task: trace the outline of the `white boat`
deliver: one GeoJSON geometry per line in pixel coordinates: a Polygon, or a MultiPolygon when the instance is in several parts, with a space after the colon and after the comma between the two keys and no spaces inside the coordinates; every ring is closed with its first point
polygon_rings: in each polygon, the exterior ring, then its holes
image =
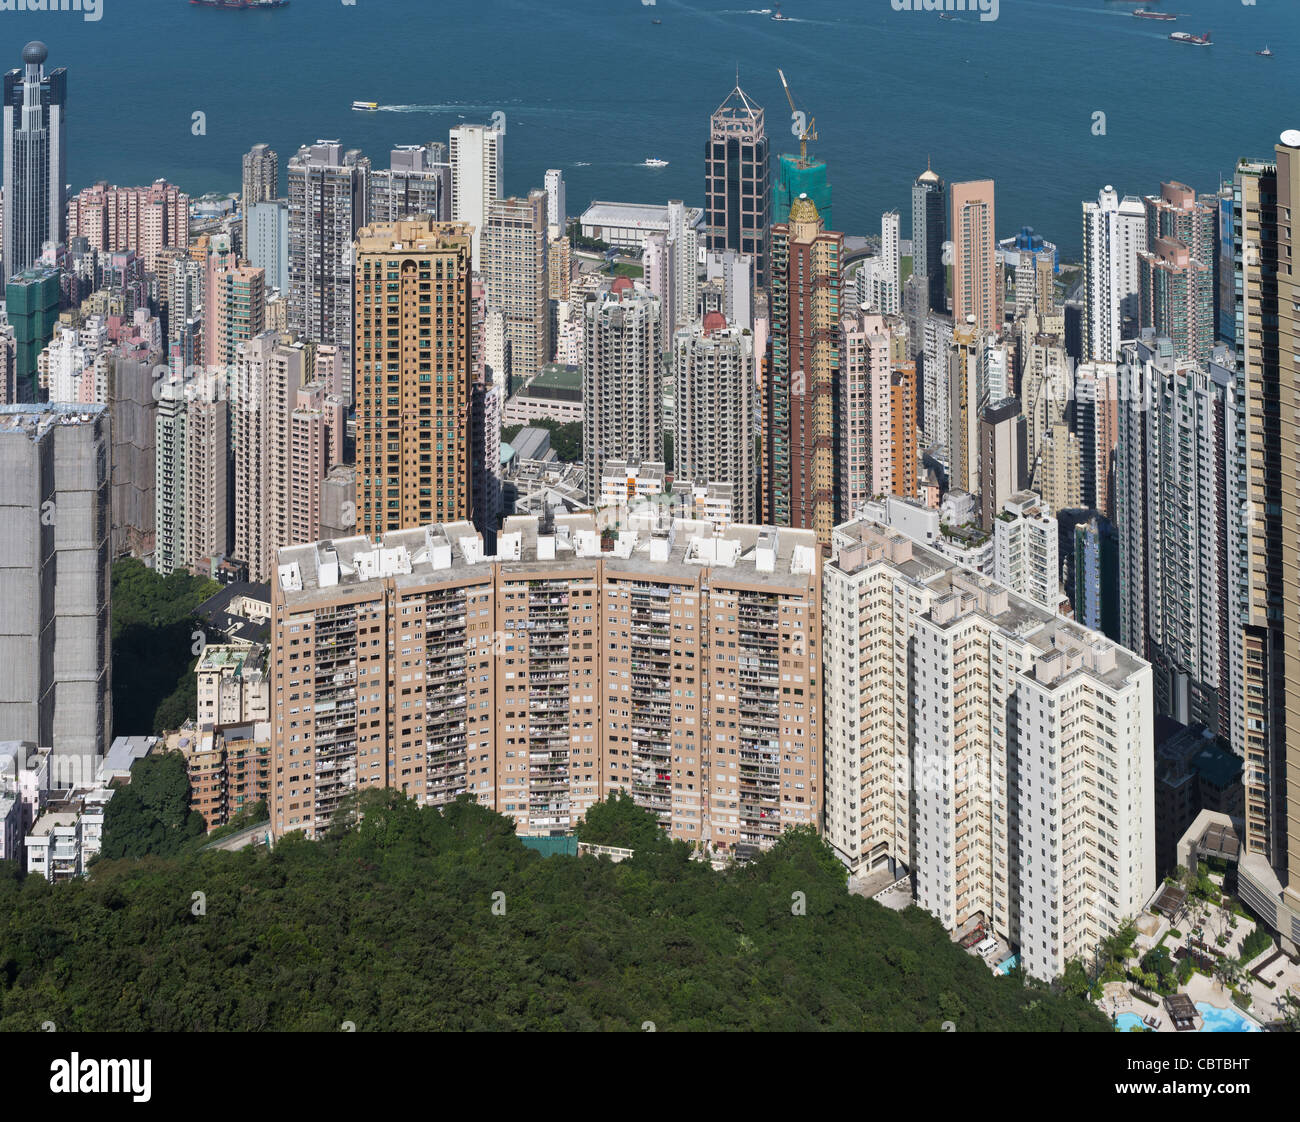
{"type": "Polygon", "coordinates": [[[668,166],[668,161],[656,158],[649,158],[644,161],[642,166],[653,168],[660,168],[668,166]]]}
{"type": "Polygon", "coordinates": [[[379,107],[379,103],[371,101],[354,101],[351,109],[361,111],[376,111],[379,107]]]}

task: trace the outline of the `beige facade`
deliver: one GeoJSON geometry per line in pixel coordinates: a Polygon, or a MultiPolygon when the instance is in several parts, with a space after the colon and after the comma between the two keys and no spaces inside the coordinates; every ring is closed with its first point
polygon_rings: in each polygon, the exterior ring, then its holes
{"type": "Polygon", "coordinates": [[[980,333],[998,329],[1002,323],[1001,290],[995,226],[995,189],[993,180],[954,183],[950,185],[950,234],[952,245],[953,320],[960,325],[971,314],[980,333]]]}
{"type": "Polygon", "coordinates": [[[536,518],[507,518],[491,558],[468,522],[388,533],[378,544],[361,537],[282,550],[273,592],[274,831],[317,834],[327,826],[341,796],[358,786],[388,786],[435,806],[464,793],[514,819],[520,834],[568,832],[593,802],[622,787],[675,837],[716,848],[767,844],[789,825],[820,826],[821,738],[819,556],[811,533],[733,525],[717,537],[709,524],[679,521],[667,539],[621,534],[611,551],[602,550],[594,518],[577,515],[558,518],[555,535],[540,535],[536,518]]]}
{"type": "Polygon", "coordinates": [[[472,500],[469,432],[473,353],[473,314],[470,228],[464,223],[442,223],[424,218],[362,229],[356,248],[355,368],[357,489],[356,514],[358,531],[373,534],[439,521],[454,522],[471,517],[472,500]]]}
{"type": "Polygon", "coordinates": [[[510,348],[512,377],[523,380],[537,374],[550,358],[550,325],[547,238],[547,193],[543,190],[533,190],[526,199],[514,198],[493,200],[489,203],[482,258],[488,305],[503,314],[506,335],[510,348]]]}

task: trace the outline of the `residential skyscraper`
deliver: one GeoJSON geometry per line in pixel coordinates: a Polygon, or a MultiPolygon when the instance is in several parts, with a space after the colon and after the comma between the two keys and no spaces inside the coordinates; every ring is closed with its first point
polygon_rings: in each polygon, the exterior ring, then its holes
{"type": "Polygon", "coordinates": [[[285,295],[289,287],[289,211],[287,201],[281,198],[253,204],[246,219],[245,256],[252,266],[263,270],[267,289],[273,289],[285,295]]]}
{"type": "Polygon", "coordinates": [[[1118,357],[1121,341],[1135,335],[1140,319],[1140,278],[1138,256],[1147,245],[1147,216],[1142,200],[1135,196],[1126,196],[1121,200],[1114,188],[1108,184],[1099,194],[1097,203],[1083,203],[1083,240],[1085,291],[1083,325],[1083,361],[1114,362],[1118,357]]]}
{"type": "Polygon", "coordinates": [[[69,200],[67,216],[67,234],[68,238],[85,237],[90,247],[106,252],[134,250],[148,271],[156,272],[163,249],[186,248],[189,244],[189,196],[174,185],[160,179],[149,186],[120,187],[101,182],[83,190],[69,200]]]}
{"type": "Polygon", "coordinates": [[[5,606],[0,626],[0,658],[3,662],[5,685],[0,697],[0,741],[25,741],[52,749],[54,774],[60,781],[91,783],[112,739],[110,632],[110,593],[111,459],[108,408],[102,404],[0,406],[0,509],[7,540],[0,563],[0,602],[5,606]]]}
{"type": "Polygon", "coordinates": [[[952,183],[950,189],[951,207],[950,230],[953,247],[953,318],[959,325],[973,314],[978,332],[1000,329],[1001,323],[1001,288],[998,263],[995,221],[995,186],[992,180],[952,183]]]}
{"type": "Polygon", "coordinates": [[[352,401],[353,339],[353,242],[368,220],[370,162],[357,149],[344,152],[339,141],[322,140],[300,149],[289,161],[288,175],[289,205],[289,328],[309,342],[337,345],[342,360],[348,400],[352,401]]]}
{"type": "Polygon", "coordinates": [[[977,325],[972,321],[954,327],[952,341],[948,356],[949,430],[950,435],[949,458],[949,488],[976,494],[980,485],[979,460],[979,414],[983,404],[979,395],[979,337],[977,325]]]}
{"type": "Polygon", "coordinates": [[[733,520],[751,524],[755,518],[754,414],[756,386],[754,374],[753,337],[738,326],[728,324],[721,312],[711,312],[699,323],[678,330],[674,340],[675,433],[674,446],[674,472],[677,479],[690,479],[700,483],[729,483],[733,485],[733,520]]]}
{"type": "Polygon", "coordinates": [[[430,218],[437,221],[448,221],[451,216],[451,171],[444,145],[438,141],[423,145],[399,146],[391,151],[389,169],[372,169],[370,175],[370,201],[368,221],[372,224],[396,222],[404,218],[430,218]]]}
{"type": "Polygon", "coordinates": [[[627,533],[605,551],[595,518],[557,514],[550,533],[534,517],[508,516],[496,538],[494,553],[468,522],[419,526],[374,540],[359,536],[282,549],[272,586],[272,661],[283,669],[285,690],[274,694],[272,832],[321,835],[342,797],[358,788],[390,786],[431,807],[465,795],[511,819],[520,835],[567,835],[593,804],[620,789],[657,818],[665,833],[701,848],[768,847],[788,826],[817,826],[822,813],[819,556],[811,533],[731,524],[718,537],[708,522],[677,520],[668,538],[627,533]],[[737,630],[734,663],[711,652],[715,633],[737,630]],[[403,651],[402,666],[362,636],[390,636],[403,651]],[[698,708],[665,711],[662,698],[678,689],[698,708]]]}
{"type": "Polygon", "coordinates": [[[550,169],[545,172],[544,187],[547,197],[547,226],[558,228],[560,237],[565,236],[567,228],[567,204],[565,184],[562,171],[558,169],[550,169]]]}
{"type": "Polygon", "coordinates": [[[439,223],[426,219],[366,228],[358,236],[356,268],[356,520],[359,533],[380,533],[439,520],[467,520],[472,514],[470,410],[474,363],[471,234],[467,223],[439,223]]]}
{"type": "Polygon", "coordinates": [[[979,415],[980,471],[978,491],[981,497],[981,526],[987,532],[994,530],[994,521],[1003,511],[1012,496],[1020,492],[1027,477],[1024,419],[1018,398],[1007,398],[984,406],[979,415]]]}
{"type": "Polygon", "coordinates": [[[825,678],[825,752],[825,838],[849,869],[911,874],[917,903],[955,932],[979,913],[991,932],[1017,945],[1026,974],[1044,980],[1059,978],[1068,960],[1091,955],[1099,940],[1141,910],[1155,889],[1154,760],[1150,668],[1126,650],[883,525],[862,520],[837,527],[822,583],[825,678]]]}
{"type": "Polygon", "coordinates": [[[712,252],[730,249],[753,258],[757,286],[767,285],[769,259],[767,241],[770,222],[770,161],[763,110],[737,85],[711,117],[705,153],[705,210],[704,225],[705,247],[712,252]]]}
{"type": "Polygon", "coordinates": [[[527,198],[496,199],[489,202],[482,260],[488,306],[502,312],[512,360],[511,374],[514,378],[525,380],[538,373],[551,354],[546,210],[547,196],[545,190],[532,190],[527,198]]]}
{"type": "Polygon", "coordinates": [[[927,301],[926,309],[944,313],[946,309],[946,266],[942,256],[946,230],[946,218],[943,180],[933,171],[927,161],[927,170],[916,179],[912,189],[912,229],[913,275],[924,278],[927,301]]]}
{"type": "Polygon", "coordinates": [[[659,357],[662,309],[658,299],[626,278],[620,278],[585,305],[584,419],[583,428],[585,478],[589,499],[599,494],[600,473],[608,459],[621,459],[633,464],[663,458],[662,387],[659,357]]]}
{"type": "Polygon", "coordinates": [[[819,541],[828,544],[838,511],[834,416],[841,361],[840,318],[840,264],[843,252],[843,234],[828,231],[815,203],[803,194],[792,203],[788,222],[772,227],[771,272],[772,371],[765,388],[771,402],[765,411],[769,428],[765,436],[765,452],[770,458],[771,493],[768,500],[769,520],[776,524],[815,529],[819,541]]]}
{"type": "Polygon", "coordinates": [[[9,71],[4,78],[3,123],[3,275],[6,280],[36,264],[46,244],[66,243],[65,186],[68,176],[66,149],[67,70],[61,67],[46,74],[44,68],[49,49],[40,41],[28,42],[22,52],[23,68],[9,71]]]}
{"type": "Polygon", "coordinates": [[[504,130],[487,126],[466,124],[450,129],[449,157],[451,168],[451,221],[468,223],[472,226],[473,246],[472,267],[477,272],[481,267],[481,240],[486,224],[490,202],[502,198],[503,178],[504,130]]]}
{"type": "Polygon", "coordinates": [[[1234,404],[1233,372],[1213,364],[1207,369],[1179,358],[1172,341],[1147,330],[1123,347],[1123,362],[1141,374],[1142,395],[1120,404],[1116,464],[1116,527],[1119,534],[1120,641],[1153,663],[1156,709],[1185,724],[1201,723],[1216,733],[1227,730],[1230,714],[1227,686],[1230,632],[1224,607],[1228,597],[1227,459],[1234,404]]]}
{"type": "Polygon", "coordinates": [[[250,217],[254,206],[276,199],[279,194],[279,166],[278,155],[268,144],[255,144],[242,158],[241,221],[241,252],[245,260],[253,261],[250,255],[250,217]]]}
{"type": "Polygon", "coordinates": [[[839,324],[842,348],[836,408],[839,448],[837,453],[839,506],[846,512],[853,512],[862,501],[891,492],[895,468],[893,423],[895,405],[891,385],[892,367],[889,326],[877,311],[861,311],[843,316],[839,324]]]}

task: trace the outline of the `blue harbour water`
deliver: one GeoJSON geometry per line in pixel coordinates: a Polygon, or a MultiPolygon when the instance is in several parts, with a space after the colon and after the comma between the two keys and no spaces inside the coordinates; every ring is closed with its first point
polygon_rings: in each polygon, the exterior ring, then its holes
{"type": "Polygon", "coordinates": [[[811,150],[829,163],[837,226],[849,233],[877,232],[882,209],[910,210],[908,187],[929,156],[944,179],[996,178],[999,235],[1030,223],[1071,256],[1079,251],[1079,202],[1110,182],[1123,193],[1149,193],[1170,176],[1211,191],[1240,155],[1269,153],[1280,131],[1300,124],[1300,1],[1161,0],[1177,23],[1133,19],[1135,4],[1111,0],[1000,0],[997,20],[893,10],[890,0],[781,0],[787,22],[771,21],[769,0],[504,0],[297,0],[276,12],[224,11],[193,7],[185,0],[102,0],[102,19],[89,23],[73,12],[0,12],[0,50],[7,70],[29,38],[48,42],[50,62],[70,67],[70,177],[76,189],[101,178],[125,184],[165,176],[193,193],[239,188],[240,155],[258,140],[272,143],[284,162],[300,144],[327,137],[362,149],[383,167],[390,146],[445,138],[451,125],[506,114],[506,190],[513,194],[541,184],[546,167],[564,168],[571,214],[595,197],[648,202],[702,199],[702,150],[708,115],[731,89],[738,65],[742,86],[765,107],[776,150],[797,148],[776,67],[784,67],[800,109],[815,117],[820,139],[811,150]],[[1167,41],[1169,31],[1213,32],[1214,47],[1198,48],[1167,41]],[[368,115],[350,110],[353,99],[379,101],[385,109],[368,115]],[[192,135],[193,112],[206,113],[206,135],[192,135]],[[670,161],[663,170],[638,167],[649,156],[670,161]],[[1105,136],[1093,135],[1095,112],[1105,113],[1105,136]],[[1267,43],[1275,57],[1255,56],[1267,43]]]}

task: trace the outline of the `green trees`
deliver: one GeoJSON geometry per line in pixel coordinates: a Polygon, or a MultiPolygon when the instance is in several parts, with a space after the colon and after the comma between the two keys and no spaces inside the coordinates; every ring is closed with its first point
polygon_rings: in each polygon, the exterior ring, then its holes
{"type": "Polygon", "coordinates": [[[113,662],[113,707],[115,732],[126,735],[154,733],[173,728],[195,712],[196,683],[191,672],[195,661],[193,632],[201,627],[193,614],[198,605],[221,589],[216,582],[178,571],[164,578],[135,559],[122,559],[112,565],[111,624],[113,662]]]}
{"type": "Polygon", "coordinates": [[[101,860],[151,855],[168,856],[179,853],[189,839],[202,836],[206,829],[203,817],[190,809],[190,787],[185,761],[177,752],[143,757],[132,767],[130,783],[117,791],[105,810],[101,860]]]}
{"type": "Polygon", "coordinates": [[[619,789],[606,799],[590,807],[575,832],[580,841],[595,845],[630,848],[640,853],[665,848],[670,841],[653,816],[639,808],[630,794],[619,789]]]}
{"type": "MultiPolygon", "coordinates": [[[[1109,1031],[1109,1022],[1087,1003],[999,977],[954,945],[935,919],[917,908],[898,913],[848,893],[837,861],[811,832],[793,831],[752,864],[721,875],[704,863],[677,858],[687,847],[672,842],[618,864],[593,858],[543,857],[521,845],[509,821],[465,799],[438,811],[419,808],[399,794],[386,791],[360,795],[351,823],[320,842],[283,838],[273,850],[183,852],[173,857],[98,862],[89,880],[58,886],[0,876],[0,1030],[31,1030],[48,1018],[67,1031],[334,1030],[350,1019],[360,1031],[530,1029],[638,1031],[647,1019],[661,1030],[939,1030],[946,1020],[961,1030],[1109,1031]],[[203,891],[207,912],[193,915],[190,899],[203,891]]],[[[617,803],[608,815],[627,839],[650,840],[617,803]]]]}

